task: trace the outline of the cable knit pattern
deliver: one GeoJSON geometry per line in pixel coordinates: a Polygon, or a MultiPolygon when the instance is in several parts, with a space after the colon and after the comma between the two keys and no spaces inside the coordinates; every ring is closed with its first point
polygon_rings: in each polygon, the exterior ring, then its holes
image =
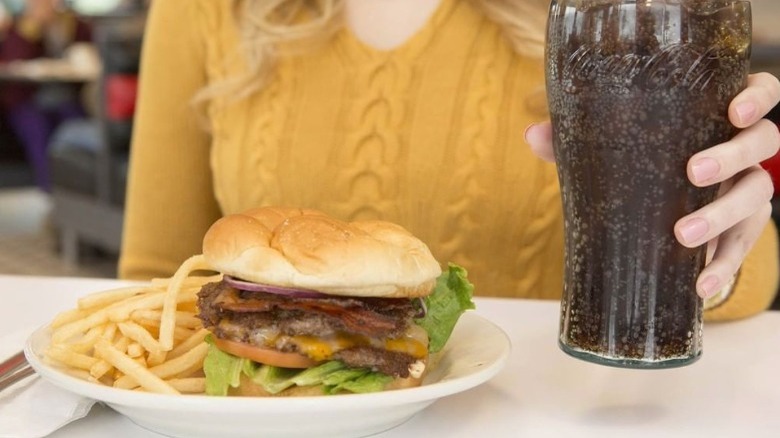
{"type": "MultiPolygon", "coordinates": [[[[447,192],[446,215],[451,226],[441,229],[448,234],[441,236],[442,251],[470,266],[476,262],[472,257],[476,255],[469,251],[467,243],[478,232],[481,225],[492,219],[485,216],[492,214],[487,198],[493,195],[489,179],[495,178],[495,169],[490,169],[490,164],[496,162],[496,156],[505,145],[497,144],[497,114],[502,98],[502,83],[499,77],[506,69],[498,63],[501,52],[494,50],[484,50],[502,37],[496,28],[483,23],[477,34],[487,36],[473,40],[468,57],[469,62],[463,72],[462,86],[458,87],[458,99],[462,105],[459,119],[471,121],[459,131],[453,131],[453,136],[457,135],[450,144],[453,156],[458,157],[458,163],[450,174],[440,175],[437,184],[461,189],[447,192]]],[[[494,244],[493,239],[485,239],[482,244],[488,246],[494,244]]]]}
{"type": "MultiPolygon", "coordinates": [[[[125,251],[122,260],[122,275],[133,277],[165,276],[194,251],[214,216],[269,204],[316,208],[346,220],[379,218],[399,223],[428,244],[438,261],[465,265],[479,295],[543,298],[559,298],[563,285],[563,224],[555,166],[537,159],[523,141],[523,128],[545,117],[531,109],[540,107],[544,89],[542,62],[516,55],[502,36],[502,30],[464,0],[444,0],[425,26],[397,49],[380,52],[362,43],[348,30],[342,30],[333,40],[297,58],[281,58],[276,76],[266,89],[247,100],[224,107],[222,98],[208,107],[211,134],[194,130],[178,112],[186,96],[205,85],[240,75],[247,66],[241,57],[236,23],[229,0],[168,0],[153,3],[153,27],[145,61],[155,75],[142,78],[141,115],[134,137],[125,251]],[[205,193],[213,185],[215,200],[205,193]],[[187,19],[197,7],[197,20],[187,19]],[[209,147],[209,161],[203,159],[209,147]]],[[[757,312],[770,300],[777,282],[777,245],[770,227],[747,260],[733,296],[711,314],[718,318],[734,318],[757,312]]]]}
{"type": "Polygon", "coordinates": [[[335,44],[341,61],[348,77],[352,78],[346,96],[347,104],[341,108],[344,113],[343,122],[337,129],[346,133],[341,148],[335,152],[335,160],[343,165],[336,172],[334,185],[336,198],[331,208],[335,215],[352,220],[377,218],[400,215],[398,200],[403,197],[405,179],[402,172],[407,167],[409,138],[410,109],[419,98],[418,91],[423,73],[417,59],[432,42],[436,31],[449,17],[454,3],[446,0],[431,18],[429,24],[409,41],[396,50],[378,51],[364,45],[347,29],[339,35],[335,44]]]}
{"type": "MultiPolygon", "coordinates": [[[[292,119],[287,116],[295,95],[294,60],[280,65],[276,78],[260,93],[239,102],[232,102],[229,95],[218,97],[209,104],[208,111],[213,136],[211,162],[216,175],[214,180],[216,196],[226,213],[234,213],[242,210],[232,210],[230,206],[239,206],[247,199],[254,199],[258,205],[278,204],[282,202],[278,180],[280,151],[284,149],[285,133],[292,119]]],[[[238,77],[246,72],[247,68],[238,45],[239,37],[230,7],[217,8],[217,13],[206,13],[203,17],[210,35],[219,36],[206,39],[210,83],[216,83],[238,77]],[[233,27],[233,32],[216,32],[219,28],[233,27]]]]}
{"type": "Polygon", "coordinates": [[[408,66],[392,59],[374,59],[364,63],[358,68],[349,68],[350,76],[356,78],[348,91],[348,99],[353,102],[346,109],[348,113],[344,129],[347,134],[341,149],[337,151],[336,161],[344,164],[336,171],[334,184],[335,194],[333,209],[340,216],[351,220],[374,218],[393,210],[399,192],[398,179],[394,178],[395,169],[399,163],[402,144],[401,136],[407,122],[404,94],[398,90],[408,90],[413,78],[408,66]]]}
{"type": "MultiPolygon", "coordinates": [[[[242,59],[238,55],[237,48],[238,36],[235,27],[229,32],[219,32],[220,29],[225,28],[231,17],[229,8],[213,8],[210,0],[194,0],[197,1],[199,24],[206,35],[221,35],[221,38],[208,38],[204,39],[206,63],[205,70],[209,84],[223,81],[236,72],[246,71],[246,65],[242,65],[242,59]],[[228,55],[237,62],[232,65],[227,64],[228,55]]],[[[227,108],[227,100],[230,96],[220,96],[213,99],[207,106],[206,111],[209,122],[208,128],[212,137],[212,150],[220,150],[220,145],[230,140],[227,124],[219,123],[222,108],[227,108]]],[[[224,205],[229,192],[215,180],[215,196],[220,204],[224,205]]],[[[212,169],[221,169],[230,164],[222,160],[220,156],[212,153],[210,157],[210,162],[212,169]]]]}

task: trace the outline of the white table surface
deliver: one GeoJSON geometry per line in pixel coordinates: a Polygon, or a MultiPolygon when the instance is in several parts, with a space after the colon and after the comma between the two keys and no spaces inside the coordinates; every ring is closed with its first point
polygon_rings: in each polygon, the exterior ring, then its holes
{"type": "MultiPolygon", "coordinates": [[[[768,312],[745,321],[706,325],[704,355],[698,362],[688,367],[669,370],[637,371],[597,366],[568,357],[557,347],[558,303],[522,300],[478,299],[476,312],[500,325],[511,338],[513,348],[508,366],[491,381],[475,389],[440,400],[398,428],[376,436],[384,438],[425,436],[460,437],[706,437],[780,437],[780,312],[768,312]]],[[[104,280],[0,276],[0,333],[44,324],[59,311],[74,307],[76,298],[90,292],[117,286],[117,281],[104,280]]],[[[160,436],[140,428],[109,408],[97,405],[87,418],[73,423],[55,433],[52,437],[155,437],[160,436]]]]}

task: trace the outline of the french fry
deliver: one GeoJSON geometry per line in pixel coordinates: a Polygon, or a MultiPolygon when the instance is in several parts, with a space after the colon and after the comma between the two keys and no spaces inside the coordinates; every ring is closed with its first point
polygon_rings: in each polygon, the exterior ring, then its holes
{"type": "MultiPolygon", "coordinates": [[[[113,368],[113,364],[112,366],[113,370],[112,375],[112,381],[114,382],[124,377],[125,374],[120,370],[116,368],[113,368]]],[[[112,383],[113,386],[115,386],[115,383],[112,383]]]]}
{"type": "MultiPolygon", "coordinates": [[[[202,327],[202,322],[194,313],[183,311],[175,311],[175,321],[176,327],[181,327],[194,329],[198,329],[202,327]]],[[[160,310],[147,310],[137,310],[132,312],[131,317],[134,321],[144,320],[161,321],[162,311],[160,310]]]]}
{"type": "Polygon", "coordinates": [[[82,369],[74,368],[62,368],[60,369],[69,375],[83,380],[92,381],[97,381],[89,373],[88,371],[82,369]]]}
{"type": "Polygon", "coordinates": [[[102,335],[102,338],[112,342],[117,331],[117,327],[115,323],[109,323],[105,325],[104,331],[102,335]]]}
{"type": "Polygon", "coordinates": [[[221,280],[222,275],[204,276],[191,276],[192,272],[209,269],[201,254],[188,259],[170,279],[154,279],[149,285],[121,288],[90,294],[79,299],[76,308],[57,314],[51,325],[51,342],[43,361],[53,364],[82,379],[99,384],[123,388],[170,394],[185,393],[203,393],[205,389],[202,367],[209,346],[203,341],[208,333],[197,316],[197,296],[203,284],[221,280]]]}
{"type": "Polygon", "coordinates": [[[147,286],[139,286],[135,287],[129,287],[116,289],[90,294],[79,299],[77,303],[78,309],[83,310],[99,307],[98,308],[105,307],[109,305],[140,294],[146,293],[151,289],[147,286]]]}
{"type": "Polygon", "coordinates": [[[109,386],[109,387],[113,386],[113,378],[107,375],[104,375],[104,376],[98,379],[93,377],[92,378],[95,382],[96,383],[105,386],[109,386]]]}
{"type": "Polygon", "coordinates": [[[197,302],[193,301],[194,302],[185,302],[179,303],[178,307],[177,307],[179,311],[183,311],[190,312],[194,314],[198,313],[197,302]]]}
{"type": "MultiPolygon", "coordinates": [[[[147,330],[150,334],[154,335],[155,331],[159,334],[160,322],[159,320],[144,319],[140,319],[136,321],[136,322],[147,330]]],[[[194,332],[194,330],[188,328],[176,326],[174,329],[174,345],[190,337],[194,332]]]]}
{"type": "Polygon", "coordinates": [[[104,360],[99,360],[90,368],[89,372],[92,377],[96,379],[100,379],[110,372],[114,368],[111,364],[104,360]]]}
{"type": "Polygon", "coordinates": [[[127,321],[129,322],[121,322],[116,324],[123,335],[141,345],[146,350],[150,352],[160,352],[161,348],[158,342],[147,330],[136,323],[127,321]]]}
{"type": "Polygon", "coordinates": [[[195,330],[179,327],[175,327],[174,332],[174,345],[187,339],[195,332],[195,330]]]}
{"type": "Polygon", "coordinates": [[[192,378],[171,379],[166,381],[170,385],[180,392],[184,394],[197,394],[205,392],[205,377],[194,377],[192,378]]]}
{"type": "Polygon", "coordinates": [[[152,352],[150,351],[146,359],[148,367],[154,367],[163,363],[166,359],[168,352],[160,350],[161,351],[152,352]]]}
{"type": "MultiPolygon", "coordinates": [[[[91,376],[96,379],[101,379],[114,369],[112,365],[100,357],[100,355],[95,351],[95,356],[101,359],[91,367],[89,371],[91,376]]],[[[128,350],[130,342],[129,338],[123,336],[113,345],[117,350],[121,352],[128,350]]],[[[113,384],[113,379],[110,379],[112,386],[113,384]]],[[[141,349],[141,354],[143,354],[142,347],[141,349]]]]}
{"type": "Polygon", "coordinates": [[[139,344],[135,342],[134,342],[130,344],[129,343],[126,353],[129,357],[134,358],[141,357],[144,353],[144,351],[143,347],[139,344]]]}
{"type": "Polygon", "coordinates": [[[48,357],[68,366],[83,370],[90,370],[93,365],[98,362],[97,358],[83,354],[74,352],[61,345],[55,345],[50,347],[46,353],[48,357]]]}
{"type": "Polygon", "coordinates": [[[115,348],[119,351],[123,353],[125,353],[131,342],[129,338],[122,336],[117,341],[113,343],[114,347],[115,348]]]}
{"type": "Polygon", "coordinates": [[[186,352],[191,350],[200,344],[204,342],[205,338],[209,333],[208,329],[203,328],[194,333],[190,336],[179,343],[168,355],[168,360],[176,358],[180,356],[186,352]]]}
{"type": "Polygon", "coordinates": [[[176,389],[154,374],[148,369],[138,363],[118,350],[112,345],[104,340],[102,340],[96,344],[95,349],[103,358],[117,369],[130,376],[142,387],[150,391],[165,394],[181,394],[176,389]]]}
{"type": "Polygon", "coordinates": [[[159,342],[164,351],[169,351],[173,349],[174,339],[175,315],[181,286],[185,278],[193,271],[199,270],[210,269],[202,254],[189,258],[181,265],[172,278],[165,293],[165,299],[163,304],[160,329],[159,342]]]}
{"type": "Polygon", "coordinates": [[[56,344],[63,343],[77,335],[77,334],[85,332],[91,328],[108,322],[108,316],[107,309],[104,309],[92,314],[83,319],[66,324],[53,331],[52,336],[52,342],[56,344]]]}
{"type": "MultiPolygon", "coordinates": [[[[128,319],[130,314],[133,310],[144,308],[159,308],[164,298],[164,292],[157,291],[150,294],[146,294],[138,296],[134,296],[125,300],[117,302],[96,311],[85,318],[64,325],[54,330],[52,334],[52,341],[55,343],[61,343],[82,332],[82,333],[95,326],[104,324],[109,321],[124,321],[128,319]]],[[[196,301],[198,297],[194,294],[183,294],[180,299],[196,301]]]]}
{"type": "MultiPolygon", "coordinates": [[[[162,307],[166,298],[164,291],[155,291],[149,294],[134,297],[128,300],[108,309],[110,321],[119,322],[129,320],[132,312],[139,310],[158,309],[162,307]]],[[[194,303],[197,299],[197,291],[184,291],[175,297],[177,303],[194,303]]]]}
{"type": "Polygon", "coordinates": [[[160,308],[165,298],[165,291],[155,291],[146,294],[133,297],[111,306],[108,316],[111,321],[118,322],[125,321],[130,319],[130,315],[133,311],[141,309],[153,309],[160,308]]]}
{"type": "MultiPolygon", "coordinates": [[[[163,379],[178,377],[187,377],[202,368],[202,363],[208,351],[208,344],[202,343],[186,353],[176,358],[154,367],[147,370],[157,377],[163,379]]],[[[126,372],[126,376],[116,380],[114,386],[119,388],[132,389],[141,384],[136,380],[136,376],[126,372]]]]}
{"type": "Polygon", "coordinates": [[[96,326],[88,330],[80,340],[74,342],[63,344],[62,345],[74,352],[84,354],[90,351],[94,346],[94,345],[100,337],[103,331],[103,326],[96,326]]]}
{"type": "Polygon", "coordinates": [[[79,309],[71,309],[60,313],[55,316],[50,325],[51,329],[55,329],[72,322],[82,319],[86,316],[86,312],[79,309]]]}

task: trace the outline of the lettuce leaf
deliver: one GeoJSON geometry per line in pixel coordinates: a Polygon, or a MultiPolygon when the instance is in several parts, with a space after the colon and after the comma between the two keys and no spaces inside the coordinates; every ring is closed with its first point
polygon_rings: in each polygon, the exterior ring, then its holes
{"type": "Polygon", "coordinates": [[[211,335],[206,337],[209,348],[203,367],[206,378],[206,395],[226,396],[230,387],[234,388],[239,386],[242,373],[271,394],[275,394],[293,386],[310,386],[323,385],[325,395],[346,391],[360,393],[380,391],[393,379],[387,375],[361,368],[350,368],[338,361],[330,361],[305,370],[284,368],[261,364],[223,352],[214,345],[211,335]]]}
{"type": "Polygon", "coordinates": [[[240,382],[240,377],[242,372],[245,367],[245,362],[252,362],[245,359],[237,357],[219,350],[214,344],[212,337],[208,335],[205,340],[209,345],[208,352],[203,364],[203,369],[206,376],[206,386],[205,391],[207,395],[226,396],[229,387],[238,387],[240,382]]]}
{"type": "Polygon", "coordinates": [[[350,368],[338,361],[330,361],[305,370],[286,369],[267,365],[261,365],[254,377],[253,382],[261,386],[271,394],[275,394],[293,386],[310,386],[323,385],[325,394],[334,394],[344,391],[350,391],[354,393],[361,393],[381,391],[393,378],[387,375],[362,368],[350,368]]]}
{"type": "MultiPolygon", "coordinates": [[[[334,394],[344,391],[359,393],[381,391],[393,378],[387,375],[365,369],[349,368],[339,361],[330,361],[305,370],[288,369],[259,364],[247,359],[240,358],[221,351],[214,344],[210,335],[205,339],[209,344],[209,350],[203,366],[206,377],[206,394],[211,395],[226,396],[230,387],[238,387],[242,373],[274,395],[294,385],[302,386],[323,385],[327,394],[334,394]]],[[[414,320],[429,334],[429,352],[434,353],[440,351],[448,340],[460,316],[467,310],[476,308],[472,300],[474,286],[467,280],[467,270],[450,262],[447,270],[438,278],[433,293],[424,299],[428,311],[424,317],[414,320]]]]}
{"type": "Polygon", "coordinates": [[[298,370],[258,364],[259,367],[252,378],[253,382],[263,387],[269,394],[276,394],[296,384],[291,379],[301,371],[298,370]]]}
{"type": "Polygon", "coordinates": [[[337,376],[339,379],[331,377],[325,384],[325,391],[329,394],[336,394],[342,391],[349,391],[355,393],[365,393],[381,391],[394,379],[388,375],[376,372],[371,372],[366,370],[359,374],[355,373],[348,376],[337,376]],[[337,383],[333,383],[337,380],[342,380],[337,383]]]}
{"type": "Polygon", "coordinates": [[[467,310],[476,308],[472,300],[474,286],[467,280],[467,270],[453,263],[449,263],[447,271],[443,272],[438,279],[433,293],[424,299],[428,311],[424,317],[414,321],[429,333],[429,352],[434,353],[440,351],[444,346],[449,338],[460,316],[467,310]]]}
{"type": "Polygon", "coordinates": [[[303,370],[297,369],[290,369],[266,365],[261,365],[258,371],[252,379],[254,383],[260,385],[271,394],[275,394],[295,385],[302,386],[312,386],[321,384],[326,377],[345,368],[341,362],[335,361],[330,361],[311,368],[303,370]]]}

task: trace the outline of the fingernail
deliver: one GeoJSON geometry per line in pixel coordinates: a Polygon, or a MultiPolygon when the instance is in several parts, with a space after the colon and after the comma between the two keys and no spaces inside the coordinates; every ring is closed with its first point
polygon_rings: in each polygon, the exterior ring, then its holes
{"type": "Polygon", "coordinates": [[[753,103],[749,102],[738,104],[735,108],[735,110],[739,119],[740,123],[745,124],[752,122],[757,112],[757,108],[753,103]]]}
{"type": "Polygon", "coordinates": [[[532,123],[526,128],[523,134],[523,136],[526,142],[528,142],[528,135],[529,131],[537,125],[536,123],[532,123]]]}
{"type": "Polygon", "coordinates": [[[713,276],[708,276],[699,283],[699,295],[703,298],[708,298],[715,295],[719,291],[720,287],[720,282],[717,277],[713,276]]]}
{"type": "Polygon", "coordinates": [[[708,225],[706,221],[702,219],[697,218],[687,221],[680,229],[680,233],[684,243],[691,244],[704,236],[708,230],[708,225]]]}
{"type": "Polygon", "coordinates": [[[694,183],[703,183],[716,177],[720,171],[720,166],[717,160],[710,158],[705,158],[698,160],[692,165],[691,169],[694,179],[694,183]]]}

